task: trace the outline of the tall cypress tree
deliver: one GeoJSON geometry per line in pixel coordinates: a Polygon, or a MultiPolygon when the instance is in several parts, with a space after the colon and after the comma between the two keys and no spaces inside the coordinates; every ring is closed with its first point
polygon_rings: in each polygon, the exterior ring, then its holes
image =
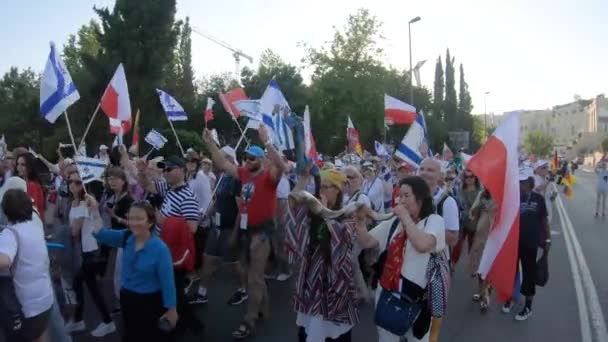
{"type": "Polygon", "coordinates": [[[468,89],[468,85],[465,80],[463,64],[461,62],[460,67],[459,97],[458,108],[458,116],[460,120],[457,122],[461,125],[460,129],[461,128],[467,131],[472,132],[472,125],[473,123],[471,115],[472,107],[472,100],[468,89]]]}
{"type": "Polygon", "coordinates": [[[432,115],[438,120],[444,120],[443,113],[444,89],[444,73],[442,63],[441,56],[439,56],[436,63],[434,87],[433,100],[432,115]]]}
{"type": "Polygon", "coordinates": [[[194,81],[194,73],[192,65],[191,43],[192,45],[191,34],[192,30],[189,23],[189,19],[187,16],[185,23],[182,28],[179,37],[179,42],[177,51],[178,69],[178,75],[177,85],[179,94],[181,98],[188,102],[193,102],[195,94],[194,81]]]}
{"type": "Polygon", "coordinates": [[[454,58],[451,57],[449,49],[447,49],[446,56],[445,79],[445,97],[443,107],[444,120],[447,126],[448,132],[457,129],[459,120],[458,115],[458,107],[457,96],[455,88],[455,81],[454,58]]]}

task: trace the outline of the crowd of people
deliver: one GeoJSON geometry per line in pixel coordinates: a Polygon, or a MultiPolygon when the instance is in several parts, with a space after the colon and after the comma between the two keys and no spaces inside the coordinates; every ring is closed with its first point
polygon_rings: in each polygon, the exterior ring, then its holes
{"type": "MultiPolygon", "coordinates": [[[[1,231],[0,236],[0,324],[8,341],[71,341],[71,334],[86,331],[95,338],[119,333],[124,341],[173,341],[185,334],[204,336],[204,324],[196,314],[197,307],[208,302],[208,290],[218,267],[224,264],[231,266],[237,286],[227,303],[231,305],[247,305],[243,319],[231,334],[234,339],[247,339],[270,314],[267,278],[285,282],[295,274],[293,308],[297,315],[293,335],[285,340],[351,342],[353,327],[359,323],[359,308],[367,302],[374,304],[379,341],[437,341],[447,312],[451,275],[460,262],[473,279],[473,300],[483,312],[490,308],[492,288],[477,271],[497,209],[496,200],[469,168],[433,158],[425,158],[418,167],[388,157],[350,158],[338,157],[300,168],[274,147],[264,127],[258,133],[263,146],[249,145],[240,159],[230,146],[218,148],[207,129],[202,133],[208,157],[192,149],[182,156],[143,158],[131,155],[124,146],[100,148],[97,157],[108,162],[102,179],[83,181],[73,158],[60,157],[56,164],[21,147],[8,152],[0,164],[1,231]],[[87,326],[82,317],[86,305],[93,305],[99,321],[95,328],[87,326]],[[112,299],[105,295],[103,278],[112,278],[112,299]]],[[[551,205],[558,191],[545,160],[520,167],[521,187],[519,253],[522,277],[521,294],[526,298],[514,319],[525,320],[531,316],[537,280],[537,254],[540,249],[546,259],[550,246],[551,205]]],[[[504,313],[511,312],[516,296],[501,307],[504,313]]],[[[606,190],[598,198],[603,214],[606,190]]],[[[606,181],[604,165],[598,172],[606,181]]]]}

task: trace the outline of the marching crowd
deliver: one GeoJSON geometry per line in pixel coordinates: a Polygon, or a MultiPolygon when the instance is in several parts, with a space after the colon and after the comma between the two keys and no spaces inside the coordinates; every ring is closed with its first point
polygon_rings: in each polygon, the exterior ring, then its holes
{"type": "MultiPolygon", "coordinates": [[[[203,337],[204,325],[196,314],[197,306],[204,305],[213,294],[207,291],[218,267],[225,263],[233,269],[236,286],[228,304],[247,306],[243,319],[232,333],[234,339],[247,339],[270,314],[267,279],[285,281],[295,274],[293,308],[297,314],[293,336],[284,339],[312,342],[352,340],[351,331],[358,322],[360,304],[375,303],[374,321],[380,341],[437,341],[447,310],[451,276],[460,261],[474,280],[472,300],[484,311],[489,309],[492,288],[478,273],[480,260],[497,210],[496,201],[472,171],[464,166],[426,157],[417,168],[387,157],[337,158],[300,168],[274,148],[265,129],[258,130],[263,146],[249,145],[240,161],[232,147],[218,147],[207,130],[202,134],[209,158],[191,149],[183,156],[158,157],[149,160],[131,155],[123,146],[99,148],[98,158],[108,162],[102,179],[84,180],[72,158],[60,158],[56,165],[22,147],[6,153],[0,167],[1,231],[0,236],[0,322],[7,341],[71,341],[70,334],[86,331],[96,338],[119,332],[123,341],[173,341],[185,333],[203,337]],[[99,322],[96,327],[87,327],[83,319],[84,306],[94,306],[99,322]],[[104,295],[105,277],[113,279],[113,298],[104,295]]],[[[550,246],[551,203],[558,191],[550,173],[548,162],[540,161],[520,167],[520,212],[519,253],[522,281],[519,291],[525,298],[514,319],[525,320],[531,317],[533,298],[540,277],[537,265],[539,249],[546,262],[550,246]]],[[[516,298],[501,306],[504,313],[510,313],[516,298]]]]}

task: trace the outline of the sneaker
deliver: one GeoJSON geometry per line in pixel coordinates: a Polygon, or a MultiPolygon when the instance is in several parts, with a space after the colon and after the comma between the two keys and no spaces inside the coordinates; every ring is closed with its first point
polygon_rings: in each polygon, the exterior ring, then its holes
{"type": "Polygon", "coordinates": [[[511,311],[513,306],[512,303],[508,302],[509,303],[505,303],[502,307],[502,312],[506,314],[509,314],[511,311]]]}
{"type": "Polygon", "coordinates": [[[69,321],[65,326],[66,331],[69,333],[85,331],[86,329],[85,322],[82,320],[77,322],[71,321],[69,321]]]}
{"type": "Polygon", "coordinates": [[[103,337],[116,331],[116,327],[114,322],[113,321],[109,323],[103,323],[105,322],[100,323],[92,332],[91,330],[91,335],[94,337],[103,337]]]}
{"type": "Polygon", "coordinates": [[[524,307],[524,308],[520,313],[515,316],[515,320],[520,321],[524,321],[528,319],[532,314],[532,310],[530,308],[526,307],[524,307]]]}
{"type": "Polygon", "coordinates": [[[237,291],[239,290],[237,290],[228,301],[228,305],[230,305],[234,306],[239,305],[246,301],[248,299],[248,295],[247,292],[237,291]]]}
{"type": "Polygon", "coordinates": [[[208,296],[206,295],[202,295],[197,293],[196,297],[188,302],[190,303],[188,304],[204,304],[208,303],[208,296]]]}
{"type": "Polygon", "coordinates": [[[191,290],[195,284],[197,284],[200,280],[201,279],[197,277],[194,277],[190,278],[187,285],[185,286],[184,291],[186,295],[190,294],[191,292],[191,290]]]}
{"type": "Polygon", "coordinates": [[[292,275],[291,271],[290,273],[281,273],[277,276],[276,280],[281,281],[281,282],[284,281],[288,280],[292,275]]]}

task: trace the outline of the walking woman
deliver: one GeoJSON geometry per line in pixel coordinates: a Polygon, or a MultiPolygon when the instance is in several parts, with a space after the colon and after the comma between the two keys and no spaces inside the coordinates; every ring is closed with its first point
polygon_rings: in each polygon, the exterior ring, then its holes
{"type": "Polygon", "coordinates": [[[493,200],[488,190],[480,192],[471,207],[469,213],[469,221],[476,226],[475,233],[472,245],[469,254],[469,270],[472,277],[477,278],[478,284],[478,290],[473,296],[473,302],[480,302],[480,308],[483,312],[489,307],[490,297],[490,290],[489,285],[486,281],[482,279],[478,271],[483,252],[497,209],[496,203],[493,200]]]}
{"type": "Polygon", "coordinates": [[[44,209],[45,211],[45,197],[39,174],[35,166],[36,159],[30,152],[20,154],[17,158],[17,170],[18,176],[24,179],[27,185],[27,192],[33,200],[40,217],[44,218],[45,216],[44,209]]]}
{"type": "Polygon", "coordinates": [[[138,341],[149,341],[160,342],[173,341],[169,331],[176,325],[178,318],[176,307],[176,294],[173,271],[172,258],[168,248],[165,244],[153,231],[155,227],[155,210],[148,202],[137,202],[132,205],[128,214],[128,230],[117,230],[101,228],[101,219],[97,213],[98,205],[94,198],[87,196],[87,203],[95,223],[94,230],[97,241],[115,248],[123,247],[122,261],[120,299],[125,327],[123,342],[138,341]]]}
{"type": "Polygon", "coordinates": [[[102,337],[116,331],[115,325],[111,318],[107,307],[97,282],[97,278],[105,264],[102,260],[98,245],[93,235],[93,223],[91,218],[91,214],[85,200],[85,193],[84,186],[81,180],[78,172],[73,172],[68,177],[68,185],[70,194],[72,198],[72,203],[69,216],[70,227],[74,240],[80,242],[73,245],[80,246],[81,254],[81,266],[74,279],[72,286],[76,294],[77,302],[73,320],[67,323],[66,328],[68,332],[85,331],[85,323],[83,319],[85,298],[83,285],[86,284],[92,299],[103,321],[90,333],[94,337],[102,337]]]}
{"type": "Polygon", "coordinates": [[[606,199],[608,192],[608,171],[606,167],[606,162],[603,160],[596,165],[595,172],[597,174],[596,191],[597,195],[596,204],[596,208],[595,217],[598,217],[601,209],[602,217],[606,217],[606,199]]]}
{"type": "Polygon", "coordinates": [[[376,292],[376,309],[375,318],[380,342],[398,342],[404,334],[409,341],[416,339],[428,340],[428,331],[430,323],[430,312],[422,309],[428,304],[426,299],[427,285],[434,275],[429,275],[427,271],[432,252],[438,253],[446,249],[444,219],[435,213],[432,196],[429,187],[421,177],[413,176],[400,180],[400,194],[398,204],[393,209],[394,219],[382,222],[368,232],[365,225],[365,213],[357,212],[356,237],[363,248],[379,248],[381,255],[379,259],[381,270],[381,274],[376,292]],[[406,313],[403,317],[404,321],[395,322],[394,317],[397,308],[406,313]],[[394,297],[395,293],[400,293],[401,297],[394,297]],[[420,315],[424,311],[426,315],[420,315]]]}
{"type": "Polygon", "coordinates": [[[459,240],[454,249],[452,256],[455,265],[457,263],[462,251],[464,243],[467,242],[468,248],[468,252],[470,253],[476,229],[475,222],[470,219],[469,212],[481,189],[479,181],[471,170],[466,169],[463,173],[463,181],[461,184],[461,189],[457,192],[459,197],[458,202],[460,206],[461,231],[459,235],[459,240]]]}
{"type": "MultiPolygon", "coordinates": [[[[306,204],[297,203],[290,197],[291,216],[286,232],[288,249],[293,255],[302,261],[297,280],[294,301],[297,314],[296,323],[298,327],[298,342],[351,342],[351,329],[359,321],[351,258],[353,243],[354,222],[350,219],[329,219],[313,214],[306,204]]],[[[347,178],[335,169],[321,171],[321,176],[315,178],[315,197],[321,201],[326,208],[338,210],[342,207],[343,187],[347,178]]],[[[306,170],[294,189],[294,193],[304,189],[310,180],[310,176],[306,170]]]]}

